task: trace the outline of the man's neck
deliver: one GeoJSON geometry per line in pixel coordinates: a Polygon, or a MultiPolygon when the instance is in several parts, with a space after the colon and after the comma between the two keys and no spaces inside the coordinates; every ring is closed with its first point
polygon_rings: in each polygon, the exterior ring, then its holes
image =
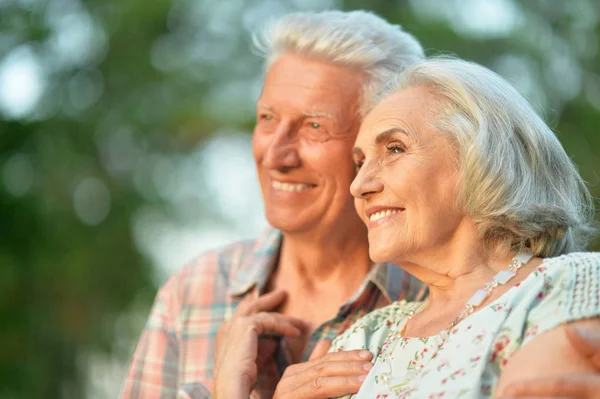
{"type": "MultiPolygon", "coordinates": [[[[327,281],[350,281],[354,277],[358,277],[359,282],[363,280],[373,264],[369,258],[367,235],[362,225],[354,229],[340,229],[330,234],[317,234],[313,233],[291,234],[284,233],[278,268],[283,274],[292,276],[316,287],[327,281]]],[[[337,290],[338,286],[329,288],[337,290]]]]}
{"type": "Polygon", "coordinates": [[[314,237],[323,237],[327,235],[307,235],[299,236],[284,233],[283,240],[277,267],[270,280],[268,289],[282,289],[288,292],[288,299],[279,310],[317,325],[334,317],[339,309],[352,295],[358,289],[373,265],[369,258],[367,238],[364,230],[352,231],[348,229],[351,234],[318,240],[314,237]]]}
{"type": "Polygon", "coordinates": [[[282,313],[304,320],[311,326],[301,337],[287,340],[293,363],[301,360],[312,333],[316,328],[336,316],[340,308],[357,290],[373,265],[369,258],[366,230],[361,223],[354,228],[347,226],[333,230],[330,234],[323,232],[316,232],[297,234],[284,233],[277,267],[268,284],[268,289],[282,289],[288,292],[288,298],[277,310],[282,313]]]}

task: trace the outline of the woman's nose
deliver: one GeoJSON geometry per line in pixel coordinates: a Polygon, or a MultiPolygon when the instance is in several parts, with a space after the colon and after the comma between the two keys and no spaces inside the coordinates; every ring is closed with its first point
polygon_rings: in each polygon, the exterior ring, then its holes
{"type": "Polygon", "coordinates": [[[383,190],[383,184],[377,175],[377,170],[369,164],[364,164],[359,170],[350,187],[350,192],[355,198],[364,199],[383,190]]]}

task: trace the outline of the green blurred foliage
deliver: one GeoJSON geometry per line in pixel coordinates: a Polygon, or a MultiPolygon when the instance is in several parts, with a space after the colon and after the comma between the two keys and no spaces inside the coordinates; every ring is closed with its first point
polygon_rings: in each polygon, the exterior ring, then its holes
{"type": "MultiPolygon", "coordinates": [[[[598,197],[599,144],[600,66],[598,54],[600,3],[592,1],[501,1],[518,16],[513,28],[498,33],[474,30],[460,18],[477,19],[482,1],[430,1],[348,0],[341,2],[202,0],[149,1],[137,0],[52,0],[0,0],[0,63],[15,54],[29,54],[42,70],[43,91],[34,108],[18,115],[5,108],[0,118],[0,224],[0,398],[68,398],[97,397],[85,385],[95,378],[88,363],[90,354],[101,353],[125,365],[158,285],[154,261],[141,251],[133,226],[137,210],[150,205],[169,211],[169,202],[160,192],[153,171],[161,157],[183,156],[223,126],[250,132],[253,122],[253,97],[259,89],[261,61],[250,52],[250,29],[268,17],[299,9],[318,9],[331,6],[347,9],[369,8],[417,36],[429,53],[453,53],[489,66],[513,81],[543,112],[598,197]]],[[[208,212],[204,204],[198,202],[196,212],[208,212]]],[[[175,212],[177,221],[185,224],[185,215],[175,212]]],[[[493,14],[481,19],[494,22],[493,14]]]]}

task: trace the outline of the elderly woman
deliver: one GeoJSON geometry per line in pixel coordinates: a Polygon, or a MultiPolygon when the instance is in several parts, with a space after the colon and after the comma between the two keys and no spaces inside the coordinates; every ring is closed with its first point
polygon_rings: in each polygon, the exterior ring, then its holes
{"type": "MultiPolygon", "coordinates": [[[[392,262],[428,285],[430,296],[425,302],[397,302],[366,315],[335,340],[331,352],[348,351],[347,366],[338,361],[294,365],[293,377],[281,379],[275,398],[299,397],[290,387],[312,381],[316,399],[323,381],[334,378],[342,391],[360,380],[362,384],[354,398],[485,398],[502,394],[507,385],[518,381],[576,373],[594,373],[593,365],[567,341],[567,324],[583,330],[600,328],[600,255],[581,252],[592,232],[593,201],[576,169],[554,135],[523,97],[498,75],[476,64],[449,58],[433,58],[411,66],[371,102],[352,151],[358,172],[351,189],[359,215],[368,227],[370,257],[376,262],[392,262]],[[356,359],[362,349],[367,360],[373,356],[367,368],[356,359]],[[362,373],[346,371],[361,368],[362,373]]],[[[259,331],[240,331],[238,355],[228,359],[241,365],[256,360],[259,331]]],[[[247,383],[247,375],[220,375],[220,385],[247,383]]],[[[280,331],[292,328],[272,320],[265,330],[280,331]]]]}
{"type": "Polygon", "coordinates": [[[600,327],[600,255],[574,252],[583,249],[592,230],[590,225],[593,208],[591,197],[577,171],[553,133],[517,91],[496,74],[479,65],[454,59],[433,58],[410,67],[375,100],[361,127],[353,150],[358,173],[351,187],[359,215],[367,225],[371,259],[392,262],[428,285],[430,296],[424,303],[398,302],[366,315],[335,341],[333,351],[367,348],[374,354],[373,366],[355,398],[479,398],[500,394],[507,384],[524,379],[592,370],[592,365],[572,348],[565,335],[567,322],[581,329],[600,327]]]}

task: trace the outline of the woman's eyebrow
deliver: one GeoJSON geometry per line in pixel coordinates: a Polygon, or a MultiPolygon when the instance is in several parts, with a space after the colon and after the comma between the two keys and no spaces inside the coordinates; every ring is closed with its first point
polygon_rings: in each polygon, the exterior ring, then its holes
{"type": "MultiPolygon", "coordinates": [[[[389,140],[390,138],[399,133],[404,135],[409,136],[409,133],[405,130],[399,127],[394,127],[385,130],[377,135],[375,139],[376,146],[389,140]]],[[[360,147],[354,147],[352,150],[352,156],[364,156],[364,153],[360,147]]]]}
{"type": "Polygon", "coordinates": [[[403,135],[409,136],[409,135],[406,130],[403,129],[398,127],[394,127],[389,129],[388,129],[380,133],[376,136],[375,141],[376,144],[380,144],[388,140],[393,136],[398,133],[405,134],[403,135]]]}

